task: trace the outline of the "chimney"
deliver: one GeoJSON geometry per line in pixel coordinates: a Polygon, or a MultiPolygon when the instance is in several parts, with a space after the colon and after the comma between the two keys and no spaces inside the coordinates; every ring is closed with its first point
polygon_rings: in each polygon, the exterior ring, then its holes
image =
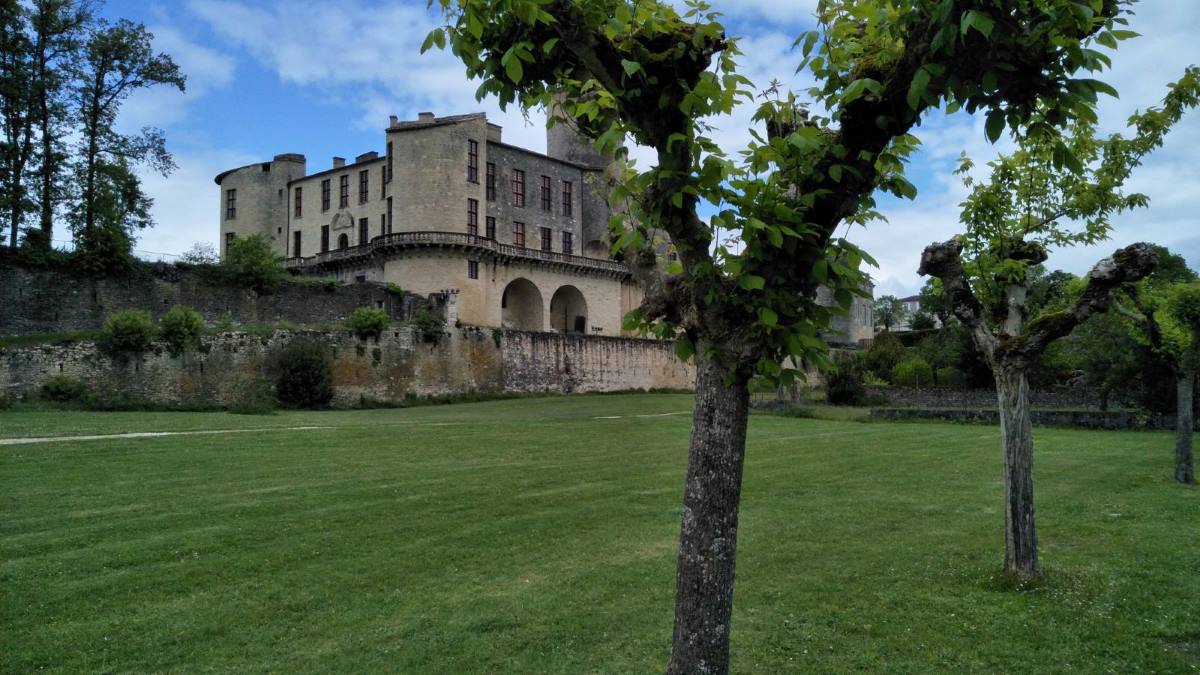
{"type": "Polygon", "coordinates": [[[389,118],[389,127],[396,127],[399,123],[399,118],[395,115],[391,115],[389,118]]]}
{"type": "Polygon", "coordinates": [[[340,168],[344,167],[346,162],[345,158],[336,156],[332,158],[333,168],[340,168]]]}
{"type": "Polygon", "coordinates": [[[372,151],[358,155],[355,159],[355,164],[360,163],[366,161],[377,159],[379,155],[377,151],[372,151]]]}
{"type": "Polygon", "coordinates": [[[498,125],[489,122],[487,125],[487,138],[489,142],[499,143],[502,142],[502,127],[498,125]]]}
{"type": "Polygon", "coordinates": [[[418,121],[431,121],[435,119],[435,116],[433,112],[418,112],[418,121]]]}

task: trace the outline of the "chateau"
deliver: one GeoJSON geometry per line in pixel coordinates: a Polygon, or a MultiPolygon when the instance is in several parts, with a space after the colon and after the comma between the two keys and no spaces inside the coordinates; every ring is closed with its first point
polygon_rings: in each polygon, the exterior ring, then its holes
{"type": "MultiPolygon", "coordinates": [[[[596,152],[592,143],[563,122],[547,130],[547,155],[504,143],[500,126],[488,122],[483,113],[442,117],[420,112],[417,120],[401,121],[393,116],[385,132],[385,153],[370,152],[357,156],[352,164],[336,156],[331,169],[308,175],[303,154],[280,154],[272,160],[223,172],[214,179],[220,189],[221,254],[236,236],[265,235],[291,270],[349,281],[390,283],[417,294],[446,293],[450,299],[449,319],[473,325],[566,333],[621,335],[622,317],[641,303],[642,295],[625,266],[610,257],[606,233],[611,212],[603,176],[610,162],[596,152]]],[[[836,319],[829,341],[852,345],[873,335],[870,303],[857,297],[849,315],[836,319]]],[[[827,292],[820,301],[834,304],[827,292]]]]}

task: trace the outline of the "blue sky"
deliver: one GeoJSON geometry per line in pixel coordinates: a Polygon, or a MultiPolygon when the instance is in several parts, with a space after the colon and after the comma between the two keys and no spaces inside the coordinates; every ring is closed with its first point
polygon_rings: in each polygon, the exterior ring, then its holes
{"type": "MultiPolygon", "coordinates": [[[[146,188],[155,200],[156,227],[141,234],[138,250],[177,255],[196,241],[217,241],[219,196],[212,178],[221,171],[290,151],[306,154],[310,173],[329,167],[333,155],[348,157],[381,148],[388,114],[413,119],[418,111],[453,114],[482,110],[504,127],[505,141],[544,151],[544,117],[500,110],[493,101],[475,102],[475,84],[466,81],[460,65],[445,53],[419,54],[419,45],[438,17],[426,9],[426,0],[108,0],[102,13],[143,22],[155,33],[155,47],[172,55],[188,76],[188,92],[146,91],[127,102],[120,124],[132,130],[148,124],[163,128],[180,169],[168,178],[146,175],[146,188]]],[[[984,140],[981,120],[962,114],[931,117],[916,132],[924,146],[909,171],[920,192],[916,202],[883,202],[888,222],[855,229],[850,236],[879,260],[877,293],[910,294],[922,284],[915,271],[922,246],[957,233],[957,205],[965,192],[952,172],[963,149],[981,164],[997,151],[984,140]]],[[[1164,149],[1152,156],[1135,176],[1131,187],[1151,196],[1151,208],[1118,217],[1112,240],[1097,246],[1055,252],[1048,264],[1079,274],[1120,245],[1142,240],[1166,244],[1200,269],[1200,114],[1192,114],[1171,134],[1164,149]]],[[[1122,93],[1120,100],[1106,100],[1100,110],[1104,129],[1118,132],[1131,112],[1158,101],[1187,64],[1200,63],[1194,30],[1200,23],[1200,3],[1195,0],[1148,0],[1138,5],[1131,26],[1144,36],[1123,44],[1106,79],[1122,93]]],[[[712,0],[713,7],[725,12],[728,34],[741,37],[743,70],[761,87],[776,78],[798,91],[810,84],[793,73],[798,57],[789,49],[796,34],[810,26],[816,0],[712,0]]],[[[748,108],[719,123],[718,138],[731,150],[745,142],[750,112],[748,108]]]]}

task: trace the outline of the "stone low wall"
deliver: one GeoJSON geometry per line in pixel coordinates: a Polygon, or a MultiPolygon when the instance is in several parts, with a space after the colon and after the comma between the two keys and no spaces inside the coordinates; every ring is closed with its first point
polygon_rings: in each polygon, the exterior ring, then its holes
{"type": "Polygon", "coordinates": [[[0,394],[17,400],[38,395],[46,381],[59,374],[82,381],[99,400],[134,399],[181,405],[229,405],[246,386],[247,379],[271,378],[273,357],[292,339],[303,338],[324,342],[333,356],[332,368],[336,405],[353,405],[362,400],[390,401],[410,395],[429,396],[481,392],[594,392],[660,388],[687,389],[693,387],[694,368],[677,360],[670,342],[620,338],[503,331],[476,327],[449,328],[438,344],[423,343],[411,326],[398,326],[388,329],[379,340],[361,340],[346,330],[304,331],[277,331],[268,337],[239,332],[224,333],[206,338],[202,349],[175,358],[162,349],[127,358],[111,358],[99,352],[91,342],[0,350],[0,394]]]}
{"type": "MultiPolygon", "coordinates": [[[[892,386],[871,386],[867,388],[869,395],[887,400],[889,406],[916,408],[953,408],[996,409],[998,405],[996,391],[992,389],[918,388],[892,386]]],[[[1083,408],[1099,408],[1099,397],[1091,391],[1034,391],[1030,392],[1031,406],[1037,408],[1076,409],[1083,408]]],[[[1110,405],[1119,406],[1120,402],[1110,401],[1110,405]]]]}
{"type": "MultiPolygon", "coordinates": [[[[1146,415],[1125,411],[1031,410],[1031,419],[1034,425],[1095,429],[1174,429],[1176,418],[1172,415],[1146,415]]],[[[924,409],[902,408],[878,408],[870,410],[871,419],[890,420],[939,420],[986,424],[999,424],[998,410],[992,409],[924,409]]]]}

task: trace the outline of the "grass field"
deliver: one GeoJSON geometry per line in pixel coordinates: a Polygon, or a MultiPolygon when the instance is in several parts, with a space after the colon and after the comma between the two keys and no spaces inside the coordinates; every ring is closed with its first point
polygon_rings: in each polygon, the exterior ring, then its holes
{"type": "MultiPolygon", "coordinates": [[[[690,398],[677,394],[526,399],[411,409],[238,416],[215,413],[0,413],[0,439],[163,431],[221,433],[0,445],[0,671],[164,671],[661,672],[669,651],[675,549],[690,416],[690,398]]],[[[755,415],[749,436],[733,634],[734,672],[957,671],[1199,672],[1200,668],[1200,491],[1172,484],[1170,434],[1037,430],[1038,514],[1046,582],[1015,590],[996,577],[1002,552],[1000,458],[997,428],[926,423],[889,425],[755,415]]]]}

